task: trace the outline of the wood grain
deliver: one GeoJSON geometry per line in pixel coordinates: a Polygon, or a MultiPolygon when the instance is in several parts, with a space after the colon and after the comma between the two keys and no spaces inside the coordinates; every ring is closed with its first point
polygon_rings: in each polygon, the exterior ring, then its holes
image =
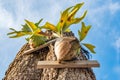
{"type": "Polygon", "coordinates": [[[81,61],[71,61],[67,62],[69,61],[66,62],[64,61],[60,63],[57,61],[38,61],[37,66],[37,68],[87,68],[96,67],[100,67],[100,64],[95,60],[89,60],[91,61],[87,60],[83,60],[81,61]]]}
{"type": "Polygon", "coordinates": [[[26,51],[24,51],[24,54],[29,54],[33,52],[41,49],[46,47],[52,43],[53,43],[58,39],[54,39],[44,44],[39,46],[39,47],[32,49],[30,49],[26,51]]]}

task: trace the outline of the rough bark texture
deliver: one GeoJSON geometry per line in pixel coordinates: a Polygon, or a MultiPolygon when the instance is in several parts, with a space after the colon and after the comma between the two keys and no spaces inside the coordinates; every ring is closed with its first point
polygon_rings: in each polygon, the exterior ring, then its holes
{"type": "MultiPolygon", "coordinates": [[[[28,55],[24,55],[23,52],[24,51],[29,49],[29,45],[27,44],[26,43],[18,53],[16,56],[16,57],[13,62],[9,65],[9,67],[5,74],[5,76],[3,80],[96,80],[95,76],[91,68],[72,68],[56,69],[52,69],[54,68],[48,69],[37,69],[37,61],[46,60],[56,60],[56,56],[54,54],[54,48],[52,43],[50,46],[49,46],[33,53],[28,55]]],[[[80,53],[79,57],[78,55],[77,58],[79,60],[85,60],[86,58],[84,54],[80,53]]],[[[70,35],[70,33],[65,34],[68,35],[70,35]]]]}

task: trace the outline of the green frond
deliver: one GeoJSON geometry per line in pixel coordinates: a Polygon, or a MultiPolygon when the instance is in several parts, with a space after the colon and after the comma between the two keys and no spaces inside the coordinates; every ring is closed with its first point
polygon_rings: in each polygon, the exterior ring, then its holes
{"type": "Polygon", "coordinates": [[[79,38],[81,42],[87,35],[91,27],[91,25],[86,26],[84,22],[82,22],[82,26],[80,31],[79,29],[79,38]]]}
{"type": "Polygon", "coordinates": [[[57,28],[52,24],[48,22],[46,22],[46,23],[42,28],[48,29],[53,31],[57,32],[57,28]]]}
{"type": "Polygon", "coordinates": [[[91,52],[91,53],[95,53],[93,54],[97,53],[94,51],[95,46],[91,44],[86,43],[82,43],[84,46],[88,48],[91,52]]]}
{"type": "Polygon", "coordinates": [[[39,25],[43,20],[44,19],[40,19],[37,23],[35,23],[36,26],[40,26],[39,25]]]}
{"type": "Polygon", "coordinates": [[[36,29],[37,29],[39,28],[35,25],[36,24],[27,20],[25,20],[26,23],[33,33],[36,29]]]}
{"type": "Polygon", "coordinates": [[[8,37],[12,38],[16,38],[28,35],[29,35],[33,34],[30,32],[18,31],[16,32],[11,32],[6,35],[11,35],[8,37]]]}

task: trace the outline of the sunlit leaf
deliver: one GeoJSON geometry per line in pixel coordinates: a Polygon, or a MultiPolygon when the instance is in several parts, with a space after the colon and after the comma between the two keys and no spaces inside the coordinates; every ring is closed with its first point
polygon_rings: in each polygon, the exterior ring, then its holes
{"type": "Polygon", "coordinates": [[[46,39],[44,36],[33,35],[29,38],[33,40],[32,41],[35,46],[36,47],[40,45],[45,43],[46,39]]]}
{"type": "Polygon", "coordinates": [[[77,12],[82,6],[84,3],[80,3],[76,5],[75,5],[72,10],[67,13],[69,15],[66,16],[66,20],[63,21],[65,21],[64,24],[63,29],[62,27],[62,32],[64,32],[68,27],[69,29],[70,25],[79,23],[81,21],[84,19],[87,13],[87,11],[85,11],[83,15],[81,17],[77,18],[75,18],[75,16],[77,12]]]}
{"type": "Polygon", "coordinates": [[[15,33],[17,32],[11,32],[7,33],[7,35],[10,35],[15,33]]]}
{"type": "Polygon", "coordinates": [[[68,28],[64,31],[66,32],[70,32],[71,31],[70,28],[68,28]]]}
{"type": "Polygon", "coordinates": [[[46,23],[43,27],[43,28],[48,29],[53,31],[57,31],[57,28],[52,24],[48,22],[46,22],[46,23]]]}
{"type": "Polygon", "coordinates": [[[44,19],[40,19],[37,23],[35,23],[36,26],[40,26],[39,25],[42,21],[44,19]]]}
{"type": "Polygon", "coordinates": [[[33,34],[30,32],[25,32],[21,31],[17,31],[15,32],[11,32],[6,35],[12,35],[8,37],[12,38],[16,38],[28,35],[33,34]]]}
{"type": "Polygon", "coordinates": [[[72,20],[71,24],[76,24],[83,20],[85,17],[87,13],[87,11],[85,11],[83,15],[79,18],[76,18],[72,20]]]}
{"type": "Polygon", "coordinates": [[[11,28],[8,28],[13,31],[6,34],[9,35],[13,34],[17,32],[15,29],[11,28]]]}
{"type": "Polygon", "coordinates": [[[31,29],[29,28],[27,24],[23,24],[25,25],[21,25],[23,26],[22,31],[29,32],[31,32],[31,29]]]}
{"type": "Polygon", "coordinates": [[[16,30],[12,28],[8,28],[11,30],[15,32],[16,30]]]}
{"type": "Polygon", "coordinates": [[[59,35],[61,30],[60,23],[59,21],[57,25],[56,24],[57,33],[59,33],[59,35]]]}
{"type": "Polygon", "coordinates": [[[73,6],[68,8],[62,12],[60,20],[60,24],[61,30],[63,28],[65,23],[68,18],[69,11],[72,7],[73,8],[73,6]]]}
{"type": "Polygon", "coordinates": [[[92,53],[96,53],[94,50],[95,46],[91,44],[82,43],[83,45],[89,49],[92,53]]]}
{"type": "Polygon", "coordinates": [[[88,32],[91,27],[91,25],[85,26],[85,24],[86,23],[82,22],[82,26],[80,36],[79,34],[80,38],[80,41],[82,41],[86,36],[88,32]]]}
{"type": "Polygon", "coordinates": [[[26,23],[33,33],[36,29],[38,29],[36,25],[34,23],[27,20],[25,20],[26,23]]]}
{"type": "Polygon", "coordinates": [[[87,13],[87,11],[85,11],[83,15],[79,18],[74,18],[67,21],[66,22],[66,27],[63,28],[63,30],[64,30],[70,27],[70,25],[79,23],[81,21],[84,19],[87,13]]]}
{"type": "Polygon", "coordinates": [[[78,10],[83,6],[84,2],[82,3],[76,4],[69,14],[68,19],[73,18],[74,18],[75,15],[78,10]]]}

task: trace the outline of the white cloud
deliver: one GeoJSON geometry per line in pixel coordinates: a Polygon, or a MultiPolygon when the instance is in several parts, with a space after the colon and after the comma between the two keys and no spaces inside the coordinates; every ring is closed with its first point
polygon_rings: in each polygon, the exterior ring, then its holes
{"type": "MultiPolygon", "coordinates": [[[[59,5],[61,4],[56,1],[52,1],[54,0],[51,1],[48,3],[52,6],[48,6],[49,8],[48,10],[47,8],[47,13],[43,13],[47,15],[45,15],[45,19],[48,19],[43,21],[50,21],[52,23],[56,24],[59,18],[60,14],[60,12],[63,6],[61,5],[59,5]]],[[[44,11],[43,8],[42,10],[44,11]]]]}
{"type": "MultiPolygon", "coordinates": [[[[91,3],[91,5],[90,4],[89,2],[90,7],[92,8],[87,7],[89,8],[86,8],[89,10],[88,14],[88,18],[89,22],[93,22],[91,23],[98,25],[96,26],[101,26],[102,28],[101,24],[105,24],[101,22],[107,22],[103,20],[108,19],[104,16],[111,14],[109,15],[115,15],[115,12],[116,14],[119,10],[120,12],[120,3],[118,2],[107,1],[109,0],[105,1],[104,2],[103,4],[99,4],[97,1],[93,3],[91,3]],[[95,7],[91,7],[93,4],[94,6],[95,7]]],[[[111,16],[110,16],[111,18],[113,17],[111,16]]]]}
{"type": "Polygon", "coordinates": [[[111,14],[115,14],[116,12],[120,10],[120,3],[116,2],[117,3],[110,3],[109,5],[109,9],[111,13],[111,14]]]}
{"type": "MultiPolygon", "coordinates": [[[[34,5],[32,4],[33,2],[32,0],[28,1],[29,0],[16,0],[18,1],[14,1],[14,4],[15,10],[14,11],[16,15],[13,16],[13,14],[5,9],[5,8],[0,5],[0,24],[1,22],[0,26],[4,27],[4,26],[8,28],[9,27],[13,27],[17,28],[14,26],[18,26],[23,23],[25,22],[23,20],[26,18],[34,21],[35,20],[39,20],[40,16],[43,15],[41,16],[46,16],[45,18],[49,21],[53,22],[53,23],[57,21],[56,18],[58,19],[59,16],[58,14],[60,14],[61,8],[62,10],[65,5],[64,3],[68,2],[69,4],[70,5],[72,5],[76,3],[79,3],[79,1],[75,0],[68,1],[66,0],[61,3],[59,1],[51,0],[53,1],[48,1],[46,2],[51,3],[49,4],[53,6],[49,6],[49,8],[47,12],[48,13],[43,13],[42,14],[42,11],[43,9],[43,12],[45,11],[44,10],[43,8],[41,11],[32,11],[31,5],[32,6],[34,5]],[[48,18],[46,14],[50,15],[48,18]],[[58,17],[56,17],[54,16],[58,16],[58,17]]],[[[116,2],[117,3],[110,2],[112,1],[106,2],[104,3],[106,4],[99,6],[101,7],[97,7],[90,9],[89,7],[93,5],[96,5],[97,1],[94,0],[93,2],[85,0],[86,1],[82,1],[80,2],[85,2],[85,5],[84,5],[89,11],[88,15],[89,17],[89,21],[95,23],[99,26],[100,22],[103,20],[104,16],[101,15],[97,16],[99,12],[99,14],[105,14],[103,13],[107,10],[110,10],[110,13],[113,14],[117,12],[119,9],[120,11],[120,3],[116,2]]],[[[2,4],[2,0],[1,2],[0,4],[2,4]]],[[[13,5],[13,4],[11,4],[9,5],[13,5]]],[[[69,5],[67,4],[65,4],[67,5],[69,5]]]]}
{"type": "MultiPolygon", "coordinates": [[[[1,25],[0,23],[1,28],[7,28],[11,27],[15,28],[20,29],[20,25],[23,24],[24,24],[24,19],[28,19],[32,21],[37,21],[41,18],[45,18],[46,19],[42,22],[47,21],[49,21],[53,23],[57,22],[56,21],[56,18],[58,19],[60,12],[60,11],[62,7],[63,6],[58,3],[56,2],[58,1],[47,1],[46,5],[47,4],[49,4],[52,6],[46,6],[48,7],[47,10],[45,8],[37,7],[35,7],[39,9],[37,10],[35,10],[31,7],[34,7],[35,3],[33,6],[33,1],[31,0],[32,1],[22,0],[16,0],[18,1],[14,1],[14,9],[11,9],[14,11],[14,15],[11,10],[11,12],[4,8],[5,7],[1,5],[3,4],[1,1],[0,6],[0,21],[1,25]],[[56,17],[57,15],[58,17],[56,17]]],[[[13,5],[13,3],[9,4],[12,5],[13,5]]],[[[36,4],[38,5],[37,2],[36,4]]]]}
{"type": "Polygon", "coordinates": [[[13,20],[13,16],[10,14],[12,13],[10,13],[5,9],[1,6],[0,7],[0,26],[5,28],[9,26],[13,26],[14,21],[13,20]]]}

